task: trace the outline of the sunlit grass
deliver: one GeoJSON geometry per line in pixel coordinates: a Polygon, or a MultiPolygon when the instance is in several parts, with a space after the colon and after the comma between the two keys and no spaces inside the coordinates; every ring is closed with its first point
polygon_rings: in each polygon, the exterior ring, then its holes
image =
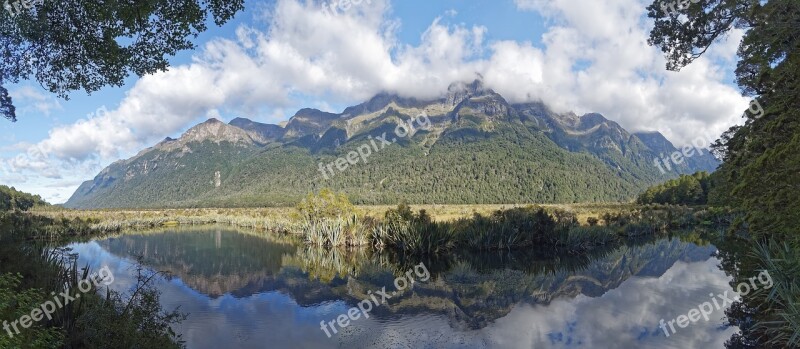
{"type": "Polygon", "coordinates": [[[308,245],[323,247],[341,247],[370,246],[377,249],[391,249],[402,253],[426,255],[447,253],[454,249],[481,251],[525,248],[539,246],[555,246],[579,254],[595,247],[617,243],[622,238],[665,234],[671,229],[689,226],[704,218],[695,217],[693,209],[681,207],[641,206],[625,204],[579,204],[575,205],[517,206],[513,205],[433,205],[401,206],[405,212],[391,220],[388,213],[398,211],[386,206],[350,206],[335,216],[310,217],[294,208],[231,209],[99,210],[76,210],[58,209],[36,210],[33,214],[51,219],[54,224],[43,224],[36,237],[46,239],[116,233],[132,229],[150,229],[158,227],[222,224],[259,231],[265,234],[276,233],[295,236],[308,245]],[[503,208],[481,213],[498,207],[503,208]]]}

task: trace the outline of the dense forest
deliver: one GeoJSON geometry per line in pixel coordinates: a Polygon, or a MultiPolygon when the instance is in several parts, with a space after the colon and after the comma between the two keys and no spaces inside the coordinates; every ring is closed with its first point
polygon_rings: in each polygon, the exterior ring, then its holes
{"type": "Polygon", "coordinates": [[[35,206],[46,206],[50,205],[42,199],[39,195],[34,195],[19,191],[13,187],[9,187],[4,185],[0,185],[0,211],[6,211],[13,210],[26,211],[35,206]]]}
{"type": "MultiPolygon", "coordinates": [[[[742,214],[729,232],[733,235],[719,243],[723,265],[733,278],[732,285],[744,282],[761,270],[766,270],[775,277],[775,286],[770,292],[745,298],[735,304],[728,313],[732,324],[739,326],[742,332],[732,338],[728,347],[739,348],[768,347],[800,347],[800,274],[800,233],[800,197],[796,194],[800,188],[800,1],[790,0],[748,1],[707,1],[682,7],[673,13],[665,13],[662,9],[675,3],[670,0],[656,0],[648,8],[650,17],[656,21],[648,43],[662,48],[668,61],[667,68],[675,70],[681,69],[705,53],[709,46],[736,28],[745,32],[739,47],[736,80],[743,92],[764,106],[765,114],[759,117],[745,113],[744,125],[731,127],[714,145],[714,151],[722,157],[723,163],[710,177],[709,205],[734,208],[742,214]],[[751,250],[726,248],[736,240],[742,240],[751,250]]],[[[653,200],[659,193],[678,192],[673,182],[653,191],[653,200]]],[[[652,197],[646,192],[645,199],[652,197]]],[[[696,199],[691,196],[682,199],[696,199]]]]}
{"type": "MultiPolygon", "coordinates": [[[[243,142],[233,143],[221,138],[191,140],[185,135],[175,142],[184,146],[161,145],[151,148],[134,158],[112,164],[92,180],[84,183],[65,205],[72,208],[250,207],[295,205],[308,193],[326,187],[346,193],[354,204],[395,204],[401,201],[418,204],[481,204],[611,202],[629,201],[648,186],[678,175],[683,172],[662,173],[651,163],[658,153],[673,151],[675,147],[653,149],[638,138],[608,120],[596,118],[598,127],[581,138],[568,138],[568,132],[519,119],[479,124],[465,118],[456,123],[442,122],[437,134],[421,131],[409,138],[402,138],[341,171],[335,168],[322,174],[319,167],[347,157],[383,133],[392,135],[398,123],[393,115],[387,115],[385,120],[376,120],[364,125],[357,134],[337,146],[326,135],[318,139],[312,136],[262,147],[243,142]]],[[[232,135],[243,130],[219,123],[209,126],[207,121],[186,133],[191,135],[205,128],[215,127],[232,135]]],[[[688,165],[680,170],[691,173],[709,164],[688,165]]],[[[220,132],[206,132],[215,136],[220,132]]]]}
{"type": "Polygon", "coordinates": [[[711,187],[711,178],[707,172],[699,172],[692,175],[682,175],[678,178],[666,182],[649,188],[637,198],[637,203],[642,204],[662,204],[685,205],[705,205],[708,200],[708,194],[711,187]]]}

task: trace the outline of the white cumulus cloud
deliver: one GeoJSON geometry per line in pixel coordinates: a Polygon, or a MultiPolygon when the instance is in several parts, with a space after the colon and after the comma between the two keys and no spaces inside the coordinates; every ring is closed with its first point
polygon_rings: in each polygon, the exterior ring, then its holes
{"type": "MultiPolygon", "coordinates": [[[[487,85],[513,102],[542,101],[559,111],[599,112],[631,131],[661,131],[677,145],[687,144],[699,136],[714,137],[738,121],[748,101],[728,82],[741,32],[734,32],[702,58],[680,72],[667,72],[661,52],[645,43],[652,23],[646,17],[647,0],[605,0],[587,1],[559,0],[515,0],[520,11],[536,11],[546,18],[548,27],[543,36],[529,41],[485,40],[492,27],[444,24],[442,18],[456,14],[454,9],[433,20],[416,45],[405,44],[396,38],[403,21],[393,15],[390,0],[365,1],[337,14],[325,13],[311,1],[280,0],[263,13],[264,24],[258,21],[238,27],[233,38],[213,38],[198,50],[190,63],[174,66],[168,71],[140,78],[118,104],[101,113],[50,130],[48,137],[36,145],[47,152],[54,163],[46,168],[29,166],[43,176],[57,178],[70,164],[85,162],[93,165],[81,167],[89,171],[135,152],[211,116],[236,114],[274,123],[287,119],[287,112],[307,106],[330,110],[330,106],[364,101],[382,90],[419,98],[432,98],[441,94],[454,81],[468,81],[481,73],[487,85]]],[[[70,180],[91,178],[95,173],[70,171],[70,180]]]]}

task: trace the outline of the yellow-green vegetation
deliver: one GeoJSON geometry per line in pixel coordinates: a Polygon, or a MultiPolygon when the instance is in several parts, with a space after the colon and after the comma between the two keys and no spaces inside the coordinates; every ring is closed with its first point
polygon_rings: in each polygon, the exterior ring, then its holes
{"type": "Polygon", "coordinates": [[[588,226],[581,226],[577,213],[554,207],[525,206],[495,211],[486,215],[475,212],[470,216],[448,221],[435,221],[424,208],[414,212],[407,204],[401,204],[395,209],[388,209],[382,217],[363,216],[348,202],[344,195],[324,190],[318,195],[310,195],[297,207],[301,222],[291,233],[299,234],[307,244],[327,247],[368,245],[380,250],[413,255],[441,255],[457,249],[477,251],[518,249],[542,246],[549,246],[573,253],[585,252],[595,247],[614,244],[624,237],[665,234],[671,229],[687,228],[700,223],[693,209],[684,207],[645,206],[627,210],[605,210],[600,219],[587,219],[588,226]]]}
{"type": "MultiPolygon", "coordinates": [[[[98,232],[116,232],[128,229],[148,228],[172,225],[186,225],[227,224],[240,227],[279,231],[287,230],[299,221],[300,215],[296,207],[242,208],[147,209],[135,210],[126,209],[114,210],[75,210],[62,208],[57,206],[41,207],[36,206],[29,214],[50,218],[57,222],[68,222],[72,228],[81,227],[98,232]]],[[[443,222],[472,217],[476,214],[489,215],[499,210],[504,210],[526,206],[513,204],[501,205],[409,205],[410,209],[417,211],[423,210],[434,220],[443,222]]],[[[561,210],[573,213],[581,224],[588,224],[591,218],[599,219],[605,213],[615,214],[635,210],[639,205],[624,203],[611,203],[609,204],[573,204],[537,205],[549,212],[561,210]]],[[[373,205],[369,206],[353,206],[353,213],[361,217],[382,218],[386,212],[395,207],[386,205],[373,205]]],[[[66,230],[67,226],[62,226],[53,230],[66,230]]]]}
{"type": "Polygon", "coordinates": [[[51,224],[45,224],[38,229],[32,229],[35,238],[52,238],[57,235],[70,236],[90,236],[94,234],[119,232],[128,229],[144,229],[162,226],[224,224],[268,232],[283,233],[299,237],[306,244],[327,247],[345,247],[364,246],[416,254],[442,254],[454,249],[483,250],[514,249],[535,246],[559,246],[577,254],[595,246],[614,243],[619,237],[662,234],[670,228],[686,227],[695,222],[692,209],[655,205],[639,206],[630,204],[520,205],[401,205],[396,208],[385,206],[353,206],[344,194],[323,189],[317,194],[311,193],[294,208],[278,208],[127,210],[72,210],[50,207],[38,208],[32,213],[49,219],[51,224]]]}

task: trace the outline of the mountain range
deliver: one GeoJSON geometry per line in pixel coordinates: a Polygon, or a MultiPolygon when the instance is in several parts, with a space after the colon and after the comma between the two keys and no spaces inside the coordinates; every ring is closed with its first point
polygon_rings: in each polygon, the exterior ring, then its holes
{"type": "Polygon", "coordinates": [[[284,125],[265,124],[238,117],[227,124],[212,118],[191,128],[177,139],[168,138],[128,159],[117,161],[101,171],[94,179],[84,182],[64,205],[71,208],[117,208],[279,206],[292,205],[309,193],[327,187],[347,193],[352,202],[360,204],[395,204],[401,201],[420,204],[559,203],[629,201],[648,186],[682,174],[715,170],[719,162],[707,152],[687,158],[665,174],[655,166],[655,159],[665,157],[678,150],[661,133],[630,133],[616,123],[597,113],[581,115],[554,112],[542,102],[512,104],[478,80],[471,83],[454,83],[440,99],[422,100],[383,93],[337,114],[313,109],[301,109],[284,125]],[[424,128],[418,127],[399,138],[396,128],[424,115],[428,122],[424,128]],[[369,146],[371,155],[346,164],[347,154],[369,146]],[[392,139],[379,146],[374,142],[384,137],[392,139]]]}

